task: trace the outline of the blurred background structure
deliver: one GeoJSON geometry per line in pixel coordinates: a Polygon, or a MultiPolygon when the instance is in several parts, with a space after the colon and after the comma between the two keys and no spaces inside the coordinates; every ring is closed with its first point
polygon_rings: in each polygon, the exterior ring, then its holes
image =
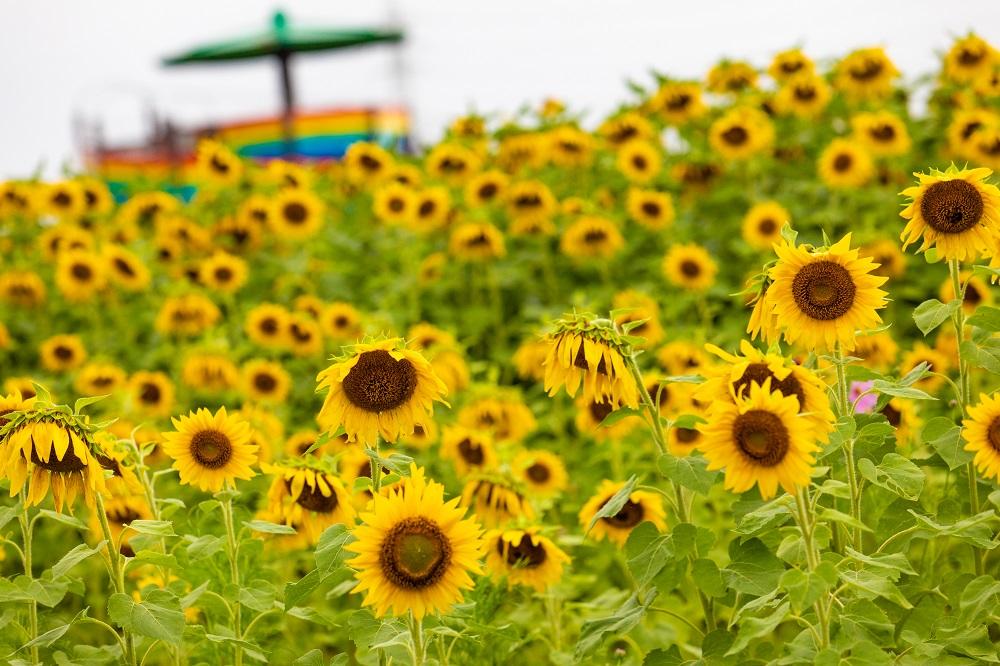
{"type": "MultiPolygon", "coordinates": [[[[292,26],[386,27],[406,33],[399,45],[295,56],[296,107],[321,119],[308,132],[350,133],[352,123],[380,132],[376,117],[386,121],[386,141],[406,133],[418,143],[435,141],[452,118],[472,110],[501,117],[551,96],[586,112],[585,123],[593,124],[626,96],[626,79],[648,83],[650,68],[683,78],[701,78],[720,57],[745,59],[763,68],[777,50],[798,45],[816,59],[834,58],[860,46],[883,45],[905,75],[911,79],[936,68],[935,53],[972,28],[989,41],[1000,42],[1000,4],[994,0],[971,0],[956,4],[925,0],[760,1],[720,0],[710,3],[684,3],[661,0],[508,0],[502,3],[459,0],[376,0],[354,3],[313,0],[250,0],[215,2],[185,0],[157,3],[104,0],[98,5],[57,0],[45,3],[0,3],[0,87],[4,92],[0,116],[0,178],[25,177],[37,171],[56,177],[65,166],[79,167],[83,154],[95,146],[145,145],[153,129],[169,140],[170,124],[199,131],[220,130],[241,119],[265,119],[265,127],[241,124],[249,143],[291,129],[281,117],[282,93],[273,64],[244,60],[221,66],[161,67],[162,58],[190,46],[261,29],[277,9],[285,10],[292,26]],[[348,116],[337,119],[337,110],[348,110],[348,116]]],[[[262,140],[258,150],[276,150],[271,140],[262,140]]]]}

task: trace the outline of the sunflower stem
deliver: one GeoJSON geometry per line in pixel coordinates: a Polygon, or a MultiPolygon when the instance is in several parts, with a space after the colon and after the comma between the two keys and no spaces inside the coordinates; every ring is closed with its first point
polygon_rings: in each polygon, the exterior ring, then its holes
{"type": "MultiPolygon", "coordinates": [[[[231,580],[239,592],[241,588],[238,560],[238,545],[235,532],[232,497],[230,492],[222,503],[223,516],[227,537],[227,550],[230,567],[231,580]]],[[[232,605],[232,613],[234,637],[238,640],[242,639],[242,629],[241,606],[238,593],[232,605]]],[[[243,662],[243,655],[241,646],[237,644],[234,648],[235,654],[235,665],[241,666],[243,662]]]]}
{"type": "MultiPolygon", "coordinates": [[[[96,497],[97,513],[105,541],[105,546],[111,566],[112,582],[116,593],[126,594],[124,567],[119,545],[111,534],[110,524],[106,511],[102,494],[97,492],[96,497]]],[[[122,627],[122,631],[126,653],[125,657],[132,666],[137,666],[137,657],[134,637],[126,628],[122,627]]]]}
{"type": "MultiPolygon", "coordinates": [[[[855,464],[854,449],[855,442],[853,435],[844,440],[845,464],[851,496],[850,503],[850,509],[852,517],[859,522],[861,521],[860,490],[855,464]]],[[[838,342],[834,351],[834,359],[837,375],[837,383],[839,414],[840,418],[848,417],[853,418],[846,375],[846,362],[841,344],[838,342]]],[[[860,551],[862,538],[860,527],[854,527],[851,533],[851,546],[860,551]]]]}
{"type": "Polygon", "coordinates": [[[425,659],[425,651],[426,647],[424,643],[422,620],[415,617],[411,611],[408,618],[409,628],[413,645],[412,653],[413,661],[413,666],[423,666],[425,659]]]}
{"type": "MultiPolygon", "coordinates": [[[[32,565],[32,550],[33,522],[29,520],[26,495],[22,492],[20,497],[22,510],[19,516],[19,521],[22,534],[24,572],[26,577],[29,581],[33,580],[32,565]]],[[[38,632],[38,621],[37,602],[33,599],[28,603],[29,625],[29,642],[37,638],[38,632]]],[[[30,651],[32,664],[40,664],[38,645],[32,645],[30,651]]]]}
{"type": "Polygon", "coordinates": [[[381,486],[381,465],[376,461],[380,456],[379,444],[382,437],[376,436],[374,447],[375,456],[369,458],[370,466],[370,474],[372,482],[372,492],[373,496],[377,496],[379,494],[381,486]]]}
{"type": "MultiPolygon", "coordinates": [[[[798,488],[795,494],[796,516],[803,538],[807,564],[810,573],[815,572],[820,560],[814,538],[815,521],[808,498],[808,488],[798,488]]],[[[829,646],[830,640],[829,615],[829,601],[821,599],[814,602],[814,607],[819,625],[819,650],[824,649],[829,646]]]]}

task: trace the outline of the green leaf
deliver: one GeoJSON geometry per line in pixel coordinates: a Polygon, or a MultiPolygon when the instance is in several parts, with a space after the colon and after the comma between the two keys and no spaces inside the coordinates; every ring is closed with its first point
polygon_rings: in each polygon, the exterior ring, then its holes
{"type": "Polygon", "coordinates": [[[925,336],[947,320],[957,312],[961,304],[961,299],[953,299],[947,303],[943,303],[936,299],[930,299],[917,306],[913,312],[913,318],[917,326],[925,336]]]}
{"type": "Polygon", "coordinates": [[[610,412],[599,424],[599,427],[609,427],[630,416],[641,416],[642,412],[638,409],[623,407],[610,412]]]}
{"type": "Polygon", "coordinates": [[[158,520],[135,520],[127,525],[127,528],[141,534],[164,537],[176,536],[171,521],[158,520]]]}
{"type": "Polygon", "coordinates": [[[29,579],[24,575],[16,577],[13,581],[0,578],[0,602],[23,602],[34,601],[48,608],[56,606],[65,596],[69,588],[69,580],[64,577],[57,580],[51,580],[47,578],[35,579],[29,579]]]}
{"type": "Polygon", "coordinates": [[[861,476],[873,484],[886,489],[905,499],[912,500],[917,500],[923,488],[924,474],[920,468],[908,459],[896,453],[887,453],[877,466],[870,460],[866,458],[859,460],[857,466],[861,476]]]}
{"type": "Polygon", "coordinates": [[[39,510],[39,515],[82,531],[89,531],[89,527],[78,518],[49,510],[45,509],[39,510]]]}
{"type": "Polygon", "coordinates": [[[978,327],[991,332],[1000,332],[1000,308],[983,305],[979,305],[973,315],[966,320],[967,325],[978,327]]]}
{"type": "Polygon", "coordinates": [[[92,548],[86,544],[79,544],[63,556],[51,569],[54,578],[58,578],[65,575],[76,565],[101,551],[104,547],[105,541],[101,541],[96,547],[92,548]]]}
{"type": "Polygon", "coordinates": [[[904,553],[879,554],[867,555],[846,546],[845,553],[850,559],[866,565],[868,569],[888,576],[896,582],[902,574],[911,575],[918,575],[904,553]]]}
{"type": "Polygon", "coordinates": [[[816,516],[820,519],[842,524],[852,528],[860,529],[867,532],[873,532],[870,528],[862,522],[850,515],[829,507],[821,506],[816,516]]]}
{"type": "Polygon", "coordinates": [[[321,650],[317,649],[313,649],[292,662],[292,666],[325,666],[326,664],[324,656],[321,650]]]}
{"type": "Polygon", "coordinates": [[[108,613],[114,623],[137,634],[179,645],[184,631],[184,615],[175,596],[163,590],[152,590],[149,595],[149,599],[137,603],[131,596],[121,593],[116,593],[111,596],[108,603],[108,613]]]}
{"type": "Polygon", "coordinates": [[[177,569],[179,565],[174,555],[146,549],[137,552],[134,557],[130,559],[127,565],[128,569],[130,570],[140,566],[151,564],[157,566],[177,569]]]}
{"type": "Polygon", "coordinates": [[[18,506],[5,506],[0,508],[0,531],[10,522],[16,518],[20,512],[18,506]]]}
{"type": "Polygon", "coordinates": [[[737,532],[749,536],[776,529],[785,523],[794,516],[792,507],[794,501],[789,495],[782,495],[774,500],[763,504],[755,510],[748,513],[738,520],[736,528],[737,532]]]}
{"type": "Polygon", "coordinates": [[[315,559],[318,569],[325,574],[342,565],[344,557],[344,547],[355,539],[343,524],[337,524],[326,529],[320,536],[315,553],[315,559]]]}
{"type": "Polygon", "coordinates": [[[726,653],[726,657],[741,653],[753,639],[769,635],[782,623],[789,613],[789,604],[786,602],[777,607],[771,614],[762,618],[750,617],[741,620],[736,639],[730,648],[726,653]]]}
{"type": "Polygon", "coordinates": [[[935,417],[926,423],[921,433],[921,440],[930,445],[946,463],[951,471],[965,465],[973,459],[974,454],[964,450],[960,436],[960,427],[946,417],[935,417]]]}
{"type": "Polygon", "coordinates": [[[47,631],[21,646],[18,651],[35,647],[47,647],[51,645],[61,638],[76,623],[87,615],[90,607],[86,607],[75,615],[69,622],[47,631]]]}
{"type": "Polygon", "coordinates": [[[972,363],[979,367],[984,369],[993,374],[1000,374],[1000,343],[995,339],[990,339],[977,345],[975,341],[969,340],[963,341],[960,347],[961,354],[972,363]]]}
{"type": "Polygon", "coordinates": [[[997,546],[992,540],[993,530],[985,523],[991,523],[997,520],[995,511],[989,510],[968,518],[963,519],[949,525],[940,524],[928,517],[909,510],[909,514],[913,515],[921,529],[915,533],[915,537],[920,538],[952,537],[975,547],[989,550],[997,546]]]}
{"type": "Polygon", "coordinates": [[[290,526],[262,520],[251,520],[242,524],[247,527],[256,532],[271,534],[292,535],[296,534],[296,530],[290,526]]]}
{"type": "Polygon", "coordinates": [[[632,475],[625,483],[621,489],[617,492],[597,511],[588,524],[585,534],[590,531],[599,519],[614,516],[624,507],[634,489],[636,482],[636,476],[632,475]]]}
{"type": "Polygon", "coordinates": [[[719,472],[707,470],[708,461],[699,456],[677,457],[665,452],[658,459],[657,464],[659,472],[665,477],[684,487],[706,496],[717,479],[719,472]]]}
{"type": "Polygon", "coordinates": [[[786,591],[788,599],[796,613],[800,613],[809,608],[837,581],[838,574],[834,565],[828,562],[823,562],[820,566],[823,571],[807,572],[796,569],[789,569],[781,576],[780,583],[782,589],[786,591]]]}
{"type": "Polygon", "coordinates": [[[760,539],[752,538],[741,544],[734,542],[730,546],[731,563],[721,571],[729,587],[739,592],[756,596],[763,596],[774,590],[777,586],[785,566],[767,547],[760,539]]]}
{"type": "Polygon", "coordinates": [[[699,558],[694,561],[692,565],[692,578],[697,587],[708,596],[713,597],[722,597],[726,595],[726,588],[721,571],[717,565],[713,560],[705,558],[699,558]]]}
{"type": "Polygon", "coordinates": [[[871,388],[878,393],[895,397],[922,400],[936,400],[936,398],[919,389],[884,380],[875,380],[871,388]]]}
{"type": "Polygon", "coordinates": [[[313,569],[302,578],[300,580],[286,584],[284,590],[284,598],[285,610],[287,611],[297,606],[311,594],[322,582],[324,577],[318,570],[313,569]]]}
{"type": "Polygon", "coordinates": [[[90,405],[101,401],[110,396],[107,395],[100,395],[102,396],[84,397],[78,398],[74,403],[73,412],[76,414],[80,414],[84,408],[90,405]]]}
{"type": "Polygon", "coordinates": [[[911,609],[912,605],[887,575],[868,570],[862,569],[860,570],[841,570],[840,575],[842,580],[849,585],[861,591],[862,595],[870,598],[881,597],[893,602],[905,609],[911,609]]]}
{"type": "Polygon", "coordinates": [[[579,661],[599,645],[607,633],[625,634],[639,623],[657,596],[657,592],[654,588],[648,592],[644,601],[640,602],[637,593],[633,593],[611,616],[585,621],[581,627],[580,636],[575,648],[575,659],[579,661]]]}
{"type": "Polygon", "coordinates": [[[661,534],[657,528],[651,522],[645,521],[633,529],[627,539],[625,546],[628,566],[639,588],[649,584],[670,560],[674,560],[674,554],[672,540],[669,535],[661,534]]]}
{"type": "Polygon", "coordinates": [[[201,560],[225,549],[226,545],[224,539],[218,536],[212,535],[203,535],[193,539],[188,545],[186,549],[189,557],[193,560],[201,560]]]}

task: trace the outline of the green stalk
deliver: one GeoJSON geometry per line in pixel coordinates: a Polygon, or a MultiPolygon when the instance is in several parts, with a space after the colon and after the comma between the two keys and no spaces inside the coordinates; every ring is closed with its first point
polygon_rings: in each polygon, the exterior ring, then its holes
{"type": "MultiPolygon", "coordinates": [[[[796,512],[796,518],[803,536],[807,563],[810,573],[814,572],[820,563],[820,558],[815,543],[814,536],[815,522],[807,495],[809,488],[799,488],[795,494],[796,512]]],[[[825,649],[830,644],[830,634],[829,601],[817,600],[813,606],[819,625],[818,635],[820,639],[819,650],[825,649]]]]}
{"type": "Polygon", "coordinates": [[[376,458],[380,457],[380,450],[379,448],[380,436],[376,436],[374,448],[376,456],[377,457],[369,459],[370,465],[370,472],[372,483],[372,491],[373,497],[378,495],[380,491],[382,473],[381,466],[376,460],[376,458]]]}
{"type": "MultiPolygon", "coordinates": [[[[854,457],[854,447],[855,441],[853,435],[845,440],[844,445],[845,463],[851,496],[850,503],[850,511],[853,518],[861,522],[860,489],[854,457]]],[[[844,357],[842,345],[838,342],[834,351],[834,357],[837,375],[837,389],[839,413],[839,417],[849,416],[853,418],[852,408],[849,398],[849,388],[847,383],[844,357]]],[[[860,551],[862,550],[862,537],[860,527],[854,527],[851,533],[851,546],[860,551]]]]}
{"type": "MultiPolygon", "coordinates": [[[[120,550],[120,546],[112,536],[102,494],[97,492],[96,497],[97,512],[105,541],[105,545],[111,566],[112,582],[116,593],[127,594],[124,576],[124,566],[120,550]]],[[[132,666],[137,666],[137,656],[134,638],[131,633],[123,627],[122,631],[126,652],[126,658],[132,666]]]]}
{"type": "Polygon", "coordinates": [[[415,618],[411,610],[408,620],[409,628],[413,645],[412,654],[412,662],[413,666],[423,666],[425,659],[425,648],[422,625],[422,620],[415,618]]]}
{"type": "MultiPolygon", "coordinates": [[[[25,576],[29,581],[33,580],[32,557],[33,522],[29,520],[26,495],[22,492],[20,496],[22,510],[19,516],[19,521],[22,534],[22,551],[25,576]]],[[[33,599],[28,603],[29,623],[29,643],[38,637],[38,617],[37,602],[33,599]]],[[[32,664],[40,664],[38,646],[33,644],[30,650],[32,664]]]]}
{"type": "MultiPolygon", "coordinates": [[[[230,562],[230,572],[232,581],[239,591],[241,587],[238,560],[238,543],[236,538],[232,500],[232,496],[228,496],[222,504],[224,522],[227,535],[227,552],[230,562]]],[[[242,624],[240,599],[237,591],[237,597],[233,603],[233,627],[234,637],[238,640],[242,639],[242,624]]],[[[235,652],[235,665],[242,666],[243,661],[243,655],[241,646],[237,644],[234,648],[235,652]]]]}

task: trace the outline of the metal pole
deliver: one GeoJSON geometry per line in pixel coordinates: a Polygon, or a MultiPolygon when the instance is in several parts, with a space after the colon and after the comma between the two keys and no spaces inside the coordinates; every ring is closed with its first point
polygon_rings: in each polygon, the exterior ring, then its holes
{"type": "Polygon", "coordinates": [[[278,53],[283,109],[282,124],[285,147],[284,151],[287,158],[294,154],[294,132],[293,125],[295,109],[295,101],[290,69],[291,52],[282,51],[278,53]]]}

